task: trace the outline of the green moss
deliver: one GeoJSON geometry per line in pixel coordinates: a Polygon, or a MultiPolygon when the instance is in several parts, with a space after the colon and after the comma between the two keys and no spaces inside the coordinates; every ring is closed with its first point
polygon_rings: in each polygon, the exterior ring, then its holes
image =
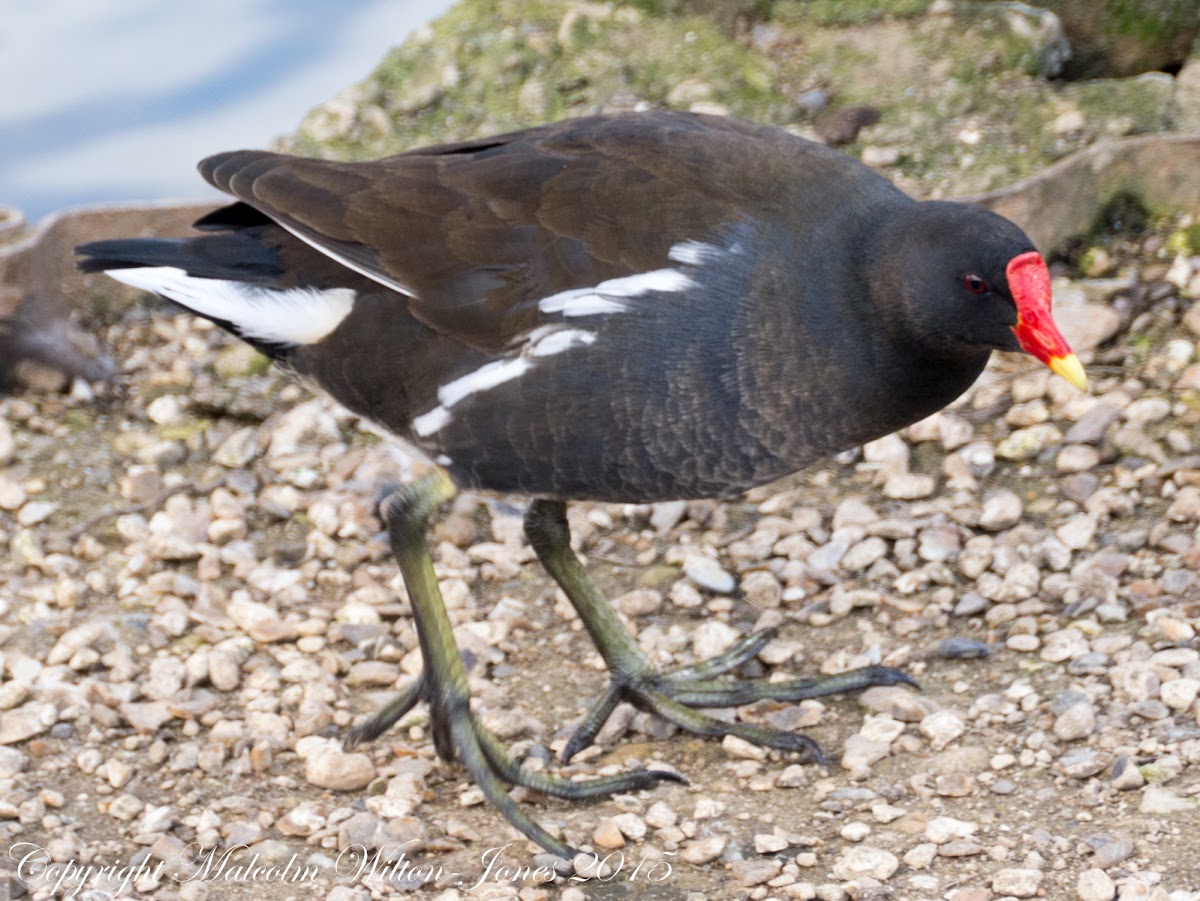
{"type": "Polygon", "coordinates": [[[923,14],[929,7],[931,0],[785,0],[774,6],[772,12],[774,19],[787,24],[803,24],[824,27],[840,27],[858,25],[886,18],[910,18],[923,14]]]}
{"type": "Polygon", "coordinates": [[[1174,82],[1169,76],[1152,74],[1132,78],[1116,79],[1097,79],[1072,85],[1067,92],[1076,102],[1088,121],[1107,133],[1120,135],[1152,132],[1163,129],[1167,125],[1169,108],[1174,82]]]}
{"type": "Polygon", "coordinates": [[[378,156],[426,143],[497,133],[596,110],[611,103],[614,97],[631,95],[659,106],[668,106],[671,88],[687,79],[700,79],[710,86],[709,99],[742,115],[779,120],[794,108],[778,96],[772,63],[727,37],[710,20],[700,17],[656,17],[646,13],[655,6],[583,6],[562,2],[502,2],[497,4],[466,0],[433,25],[432,30],[392,52],[350,99],[360,111],[358,124],[337,130],[328,110],[315,114],[294,143],[297,151],[349,158],[378,156]],[[377,107],[391,127],[381,132],[360,114],[363,107],[377,107]]]}
{"type": "Polygon", "coordinates": [[[186,394],[189,390],[189,386],[181,384],[169,383],[149,384],[143,389],[142,394],[143,399],[146,404],[160,397],[170,395],[179,395],[186,394]]]}
{"type": "Polygon", "coordinates": [[[816,86],[826,90],[835,105],[868,104],[881,111],[881,123],[864,132],[863,143],[899,145],[902,159],[895,169],[917,193],[950,195],[990,190],[1024,177],[1104,134],[1155,130],[1164,126],[1167,92],[1161,84],[1089,83],[1053,84],[1035,76],[1045,41],[1014,26],[1013,12],[985,3],[957,3],[949,14],[925,15],[931,0],[738,0],[718,10],[719,0],[628,0],[603,4],[561,0],[465,0],[388,56],[370,77],[309,116],[286,150],[349,159],[373,158],[423,145],[500,133],[570,116],[639,105],[685,109],[712,105],[760,122],[794,127],[811,124],[794,99],[816,86]],[[1083,111],[1087,124],[1083,131],[1062,136],[1052,127],[1056,116],[1072,106],[1083,111]],[[733,21],[769,21],[766,38],[727,27],[733,21]]]}
{"type": "Polygon", "coordinates": [[[171,645],[173,649],[182,653],[186,652],[190,653],[202,646],[209,643],[201,634],[193,632],[184,635],[173,641],[171,645]]]}
{"type": "Polygon", "coordinates": [[[1073,267],[1080,277],[1086,277],[1086,273],[1101,268],[1101,263],[1109,258],[1107,250],[1100,246],[1092,246],[1080,252],[1073,267]]]}
{"type": "Polygon", "coordinates": [[[352,444],[357,447],[367,448],[377,446],[383,443],[383,439],[376,433],[362,430],[355,430],[352,435],[352,444]]]}
{"type": "Polygon", "coordinates": [[[1171,780],[1178,775],[1178,770],[1171,767],[1166,767],[1152,763],[1138,767],[1138,771],[1148,784],[1161,784],[1171,780]]]}
{"type": "Polygon", "coordinates": [[[70,432],[75,433],[83,431],[92,427],[96,421],[96,415],[93,411],[84,409],[70,409],[64,416],[64,422],[70,432]]]}
{"type": "Polygon", "coordinates": [[[165,440],[176,440],[184,442],[202,433],[211,425],[211,421],[207,419],[196,419],[161,427],[156,430],[159,437],[165,440]]]}
{"type": "Polygon", "coordinates": [[[1146,43],[1170,42],[1182,28],[1195,27],[1196,5],[1194,0],[1168,0],[1148,3],[1144,0],[1106,0],[1104,18],[1107,30],[1112,34],[1132,37],[1146,43]]]}
{"type": "Polygon", "coordinates": [[[1200,254],[1200,223],[1196,223],[1172,232],[1168,237],[1164,245],[1167,252],[1173,256],[1181,254],[1191,256],[1200,254]]]}
{"type": "Polygon", "coordinates": [[[1132,335],[1131,345],[1132,355],[1139,367],[1148,357],[1153,348],[1152,338],[1149,335],[1143,334],[1132,335]]]}
{"type": "Polygon", "coordinates": [[[656,590],[666,593],[680,577],[681,573],[679,567],[663,564],[647,567],[639,570],[637,577],[638,587],[656,590]]]}
{"type": "Polygon", "coordinates": [[[271,364],[270,358],[246,344],[238,342],[229,345],[218,352],[212,363],[214,371],[224,379],[231,379],[261,375],[269,369],[271,364]]]}
{"type": "Polygon", "coordinates": [[[1192,411],[1200,412],[1200,393],[1193,390],[1184,390],[1176,398],[1192,411]]]}

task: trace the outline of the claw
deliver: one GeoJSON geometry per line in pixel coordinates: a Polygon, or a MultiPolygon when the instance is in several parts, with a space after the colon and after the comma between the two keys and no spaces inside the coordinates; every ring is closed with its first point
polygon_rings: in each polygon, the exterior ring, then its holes
{"type": "Polygon", "coordinates": [[[423,674],[396,696],[383,708],[371,717],[354,727],[348,732],[343,743],[344,748],[348,750],[377,739],[411,710],[426,694],[426,686],[423,674]]]}
{"type": "Polygon", "coordinates": [[[744,638],[719,657],[652,676],[634,678],[616,671],[609,685],[568,740],[561,757],[564,764],[591,744],[621,699],[659,715],[687,731],[706,736],[735,735],[760,746],[800,753],[802,762],[824,764],[825,756],[815,741],[804,736],[767,727],[743,723],[726,723],[692,708],[736,707],[762,700],[795,701],[860,690],[877,685],[905,684],[920,688],[914,679],[898,669],[875,665],[835,675],[777,682],[722,680],[712,678],[740,665],[759,651],[774,636],[775,629],[766,629],[744,638]]]}

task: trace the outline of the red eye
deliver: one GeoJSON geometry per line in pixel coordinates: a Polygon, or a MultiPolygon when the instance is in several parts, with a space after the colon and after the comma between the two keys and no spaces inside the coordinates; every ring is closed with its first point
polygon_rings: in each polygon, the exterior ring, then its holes
{"type": "Polygon", "coordinates": [[[977,295],[985,294],[989,290],[986,282],[975,274],[971,274],[964,277],[963,282],[965,288],[971,293],[977,295]]]}

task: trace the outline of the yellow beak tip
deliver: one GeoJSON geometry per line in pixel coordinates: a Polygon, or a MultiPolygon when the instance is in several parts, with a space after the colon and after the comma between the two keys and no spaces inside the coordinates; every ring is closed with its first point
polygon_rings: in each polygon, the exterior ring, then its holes
{"type": "Polygon", "coordinates": [[[1061,377],[1078,390],[1086,391],[1088,387],[1088,380],[1085,370],[1074,353],[1070,353],[1065,356],[1051,358],[1048,365],[1053,372],[1061,377]]]}

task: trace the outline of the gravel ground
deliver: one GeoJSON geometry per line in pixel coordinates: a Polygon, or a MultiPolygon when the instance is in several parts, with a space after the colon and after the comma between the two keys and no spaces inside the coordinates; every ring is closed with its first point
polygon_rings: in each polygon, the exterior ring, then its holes
{"type": "Polygon", "coordinates": [[[691,782],[580,806],[519,794],[539,820],[620,872],[580,863],[585,878],[542,884],[544,857],[509,828],[456,767],[436,761],[423,707],[364,753],[343,753],[338,737],[421,667],[406,598],[371,506],[377,487],[419,467],[357,419],[310,395],[207,324],[141,300],[104,329],[124,368],[119,384],[0,401],[0,628],[0,894],[103,896],[362,899],[423,890],[442,898],[953,898],[1200,899],[1199,583],[1200,399],[1196,260],[1172,256],[1160,234],[1087,257],[1096,279],[1059,290],[1066,330],[1090,345],[1091,396],[1083,396],[1022,357],[1000,359],[953,410],[735,502],[572,507],[576,542],[648,653],[665,667],[716,654],[753,626],[783,626],[746,674],[783,677],[883,662],[912,672],[925,689],[875,688],[856,698],[741,707],[738,718],[809,731],[830,754],[828,767],[809,767],[737,741],[703,741],[621,708],[595,747],[562,769],[554,754],[606,679],[582,628],[523,543],[519,502],[464,494],[435,528],[435,560],[484,721],[534,766],[586,776],[643,764],[679,769],[691,782]],[[406,855],[362,872],[355,847],[406,855]]]}

